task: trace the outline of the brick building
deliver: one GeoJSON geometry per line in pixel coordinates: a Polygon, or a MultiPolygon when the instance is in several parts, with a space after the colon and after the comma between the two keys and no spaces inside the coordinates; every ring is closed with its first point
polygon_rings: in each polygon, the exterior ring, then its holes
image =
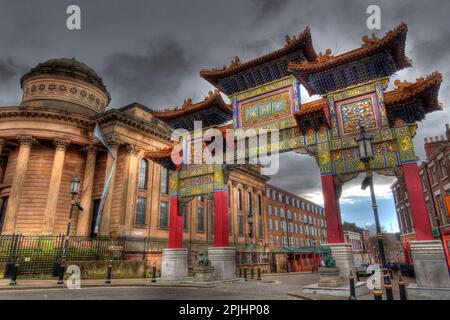
{"type": "MultiPolygon", "coordinates": [[[[450,235],[450,181],[449,177],[450,171],[450,129],[448,124],[446,124],[445,136],[426,138],[424,144],[426,159],[420,164],[419,169],[427,210],[431,224],[433,228],[433,235],[438,239],[442,237],[447,258],[447,262],[450,261],[449,257],[450,235]]],[[[403,179],[398,179],[391,187],[393,193],[400,232],[406,262],[411,263],[411,259],[409,247],[409,241],[414,240],[415,236],[414,225],[412,221],[410,205],[406,191],[403,179]]]]}
{"type": "Polygon", "coordinates": [[[326,230],[325,212],[323,208],[314,203],[296,195],[276,187],[268,184],[266,188],[265,197],[265,205],[267,213],[267,235],[266,239],[273,251],[275,258],[273,262],[276,266],[277,270],[286,270],[286,257],[289,261],[290,270],[305,270],[319,263],[317,252],[317,248],[326,242],[327,235],[326,230]]]}
{"type": "Polygon", "coordinates": [[[374,256],[375,258],[374,249],[374,245],[372,239],[368,230],[359,227],[354,223],[344,222],[343,227],[344,235],[346,242],[352,245],[352,248],[355,265],[365,264],[369,264],[374,262],[374,256]]]}

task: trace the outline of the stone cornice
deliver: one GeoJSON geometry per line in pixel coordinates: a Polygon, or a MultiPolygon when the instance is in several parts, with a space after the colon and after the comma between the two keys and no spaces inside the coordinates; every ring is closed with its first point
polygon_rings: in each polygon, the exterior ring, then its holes
{"type": "Polygon", "coordinates": [[[96,121],[100,124],[109,123],[115,123],[116,120],[118,124],[135,128],[137,130],[154,135],[165,140],[170,140],[171,135],[172,131],[168,126],[158,120],[151,121],[147,121],[140,119],[128,114],[121,112],[117,109],[113,109],[93,118],[96,121]]]}
{"type": "Polygon", "coordinates": [[[10,106],[6,107],[1,107],[0,112],[0,121],[9,121],[14,120],[41,121],[43,120],[48,122],[61,123],[67,124],[68,122],[87,129],[93,129],[95,122],[86,117],[71,113],[66,113],[62,111],[56,111],[48,109],[42,108],[29,107],[19,106],[10,106]]]}

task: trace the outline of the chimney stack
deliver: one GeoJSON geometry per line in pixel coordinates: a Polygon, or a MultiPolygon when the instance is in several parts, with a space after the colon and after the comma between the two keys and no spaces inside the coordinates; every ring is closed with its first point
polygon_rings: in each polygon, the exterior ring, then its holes
{"type": "Polygon", "coordinates": [[[424,147],[427,159],[430,159],[431,156],[436,149],[441,144],[447,141],[450,141],[450,128],[449,124],[445,124],[446,127],[445,138],[444,135],[432,137],[426,138],[425,137],[424,142],[425,142],[424,147]]]}

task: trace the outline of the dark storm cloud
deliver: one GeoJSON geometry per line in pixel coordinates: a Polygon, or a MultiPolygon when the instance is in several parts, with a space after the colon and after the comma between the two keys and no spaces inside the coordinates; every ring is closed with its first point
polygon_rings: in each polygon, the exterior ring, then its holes
{"type": "MultiPolygon", "coordinates": [[[[332,0],[312,1],[282,0],[237,0],[223,1],[201,0],[169,1],[94,1],[78,0],[82,13],[82,31],[71,32],[65,28],[65,9],[72,1],[0,1],[0,104],[18,103],[20,95],[19,78],[29,67],[49,58],[62,56],[75,57],[97,70],[111,92],[113,107],[136,101],[152,107],[178,106],[188,97],[201,100],[213,86],[200,78],[199,69],[227,65],[234,56],[238,56],[244,61],[275,50],[284,45],[285,35],[298,35],[307,25],[311,28],[313,44],[318,53],[330,47],[335,55],[361,46],[361,36],[374,32],[380,37],[404,20],[409,25],[406,52],[414,61],[414,67],[397,73],[394,78],[412,81],[437,69],[445,76],[439,98],[447,105],[450,98],[449,89],[450,68],[447,60],[450,55],[448,21],[450,1],[398,1],[354,0],[338,1],[332,0]],[[366,25],[366,7],[372,4],[379,5],[382,13],[381,30],[367,30],[366,25]]],[[[321,191],[319,173],[313,158],[305,155],[282,155],[280,172],[270,182],[301,194],[321,191]]],[[[420,124],[415,143],[419,156],[423,157],[423,137],[443,134],[444,123],[449,121],[449,107],[442,112],[431,114],[420,124]]],[[[380,184],[388,184],[394,179],[387,177],[376,177],[380,184]]],[[[351,188],[360,184],[361,177],[350,182],[346,187],[351,188]]]]}
{"type": "Polygon", "coordinates": [[[171,98],[173,92],[177,92],[181,83],[188,73],[193,72],[191,64],[185,54],[185,50],[178,44],[170,40],[155,40],[151,45],[147,54],[137,55],[126,53],[120,53],[107,57],[105,69],[100,73],[109,80],[109,86],[112,97],[117,105],[125,104],[131,101],[138,101],[146,105],[167,107],[180,102],[178,99],[171,98]],[[119,96],[116,92],[122,93],[119,96]]]}

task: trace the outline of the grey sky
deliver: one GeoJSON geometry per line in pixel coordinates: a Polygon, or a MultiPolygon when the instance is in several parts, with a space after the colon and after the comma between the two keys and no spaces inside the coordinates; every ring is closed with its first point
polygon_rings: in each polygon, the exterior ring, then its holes
{"type": "MultiPolygon", "coordinates": [[[[55,57],[74,57],[95,69],[103,78],[112,96],[111,107],[118,107],[136,101],[155,109],[179,105],[188,97],[201,100],[212,87],[199,76],[199,69],[226,65],[236,55],[244,61],[277,49],[284,45],[285,34],[299,34],[307,25],[311,28],[314,47],[318,53],[330,47],[335,55],[361,46],[361,36],[374,32],[366,28],[366,9],[369,4],[378,4],[382,11],[382,29],[375,32],[380,36],[403,21],[409,25],[406,53],[414,62],[414,67],[400,72],[395,77],[412,81],[435,70],[442,72],[444,76],[440,99],[445,105],[449,99],[448,81],[450,70],[448,63],[450,34],[448,29],[449,1],[375,1],[351,0],[347,1],[241,0],[214,1],[210,0],[158,1],[68,1],[64,0],[46,1],[14,1],[0,0],[0,105],[18,104],[20,97],[19,77],[40,61],[55,57]],[[69,4],[79,4],[82,12],[82,31],[70,31],[65,28],[66,9],[69,4]]],[[[282,155],[281,171],[270,182],[299,194],[312,194],[320,191],[319,174],[312,158],[293,154],[282,155]]],[[[423,158],[423,137],[443,134],[445,122],[450,122],[448,109],[428,116],[420,125],[415,143],[419,156],[423,158]]],[[[377,182],[386,185],[392,182],[391,178],[378,177],[377,182]]],[[[356,180],[349,183],[349,188],[361,182],[356,180]]]]}

